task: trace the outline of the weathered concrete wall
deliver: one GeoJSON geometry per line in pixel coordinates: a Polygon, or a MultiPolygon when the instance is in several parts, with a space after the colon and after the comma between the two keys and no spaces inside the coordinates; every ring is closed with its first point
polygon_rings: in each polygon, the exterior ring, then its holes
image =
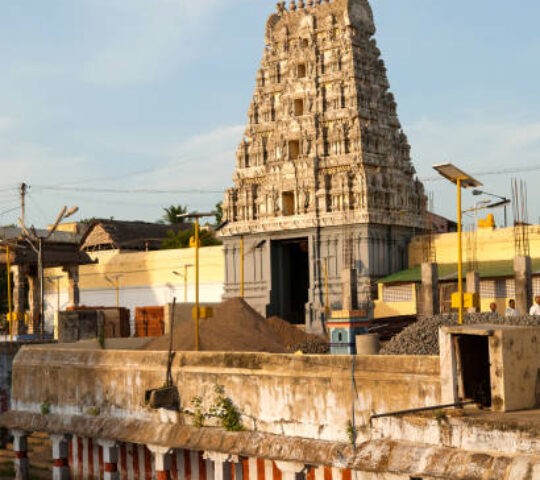
{"type": "Polygon", "coordinates": [[[440,332],[441,386],[441,397],[443,402],[450,403],[458,400],[458,385],[461,374],[458,370],[455,351],[452,337],[456,335],[469,335],[486,336],[489,340],[490,381],[492,405],[492,410],[506,412],[511,411],[532,409],[540,407],[540,327],[521,327],[502,325],[481,325],[473,326],[469,325],[460,327],[442,327],[440,332]]]}
{"type": "Polygon", "coordinates": [[[8,410],[9,406],[11,388],[13,361],[15,356],[22,344],[19,342],[2,342],[0,345],[0,412],[4,412],[8,410]]]}
{"type": "MultiPolygon", "coordinates": [[[[346,357],[219,353],[178,353],[173,364],[173,377],[180,394],[182,407],[191,408],[190,401],[196,396],[201,396],[207,408],[214,398],[214,385],[224,385],[226,393],[242,413],[247,430],[324,440],[347,441],[347,424],[352,418],[353,405],[358,426],[366,425],[370,414],[436,404],[440,401],[439,357],[346,357]]],[[[43,402],[48,402],[52,413],[81,415],[90,407],[98,407],[102,415],[119,418],[153,419],[155,414],[143,407],[145,390],[162,386],[165,380],[166,352],[79,350],[60,345],[53,348],[32,347],[21,349],[14,363],[13,409],[38,413],[43,402]]],[[[184,421],[189,423],[192,417],[182,416],[184,421]]]]}

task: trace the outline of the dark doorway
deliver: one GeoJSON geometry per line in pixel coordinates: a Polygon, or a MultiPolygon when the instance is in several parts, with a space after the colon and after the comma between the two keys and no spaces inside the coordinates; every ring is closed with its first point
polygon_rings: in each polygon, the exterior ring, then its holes
{"type": "Polygon", "coordinates": [[[272,282],[271,305],[271,314],[276,315],[294,324],[305,324],[305,305],[308,301],[309,287],[309,246],[307,238],[290,240],[273,241],[271,250],[272,282]]]}
{"type": "Polygon", "coordinates": [[[455,337],[456,341],[456,354],[458,371],[460,372],[460,383],[459,385],[460,397],[465,400],[473,400],[485,407],[491,407],[491,387],[490,372],[489,349],[489,337],[477,335],[459,335],[455,337]]]}

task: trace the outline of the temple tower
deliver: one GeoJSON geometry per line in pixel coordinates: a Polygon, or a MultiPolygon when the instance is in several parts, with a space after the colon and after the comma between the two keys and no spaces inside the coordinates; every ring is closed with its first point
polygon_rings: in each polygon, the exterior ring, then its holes
{"type": "Polygon", "coordinates": [[[227,190],[223,206],[225,218],[229,223],[223,230],[226,262],[225,298],[239,296],[243,277],[246,300],[264,315],[280,315],[294,323],[306,323],[307,330],[318,331],[324,329],[325,307],[340,308],[342,270],[356,270],[359,301],[365,303],[370,301],[371,287],[376,279],[407,266],[407,245],[414,232],[423,228],[423,214],[426,200],[422,184],[417,180],[410,158],[410,147],[398,119],[394,97],[390,92],[385,66],[373,37],[375,28],[372,10],[366,0],[292,0],[287,9],[284,1],[277,4],[277,11],[268,18],[265,37],[266,45],[248,115],[249,121],[238,149],[233,188],[227,190]]]}

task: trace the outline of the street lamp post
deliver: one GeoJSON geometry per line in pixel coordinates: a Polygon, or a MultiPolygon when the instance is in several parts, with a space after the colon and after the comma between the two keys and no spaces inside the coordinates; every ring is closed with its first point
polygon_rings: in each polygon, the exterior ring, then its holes
{"type": "Polygon", "coordinates": [[[504,223],[505,229],[508,225],[507,218],[507,205],[511,203],[511,200],[506,197],[495,194],[490,193],[479,189],[474,189],[471,193],[475,196],[482,195],[486,195],[497,199],[500,201],[493,204],[487,206],[486,208],[493,208],[497,207],[504,206],[504,223]]]}
{"type": "Polygon", "coordinates": [[[182,277],[184,280],[184,303],[188,303],[188,268],[195,266],[192,264],[184,264],[183,267],[184,272],[182,273],[173,270],[173,274],[177,276],[182,277]]]}
{"type": "Polygon", "coordinates": [[[106,274],[105,278],[114,288],[115,286],[116,300],[116,308],[120,308],[119,296],[120,284],[120,279],[124,276],[120,274],[116,274],[116,275],[107,276],[106,274]]]}
{"type": "Polygon", "coordinates": [[[200,314],[199,297],[199,242],[200,244],[199,235],[199,219],[205,217],[211,217],[216,215],[216,212],[203,213],[194,212],[178,215],[179,218],[194,218],[194,227],[195,231],[194,238],[195,260],[195,350],[200,352],[199,331],[200,314]]]}
{"type": "Polygon", "coordinates": [[[457,185],[457,212],[458,234],[458,293],[459,297],[458,310],[458,319],[459,325],[463,325],[463,271],[462,230],[462,207],[461,202],[462,188],[472,188],[481,187],[482,184],[452,164],[433,165],[434,169],[442,176],[453,183],[457,185]]]}

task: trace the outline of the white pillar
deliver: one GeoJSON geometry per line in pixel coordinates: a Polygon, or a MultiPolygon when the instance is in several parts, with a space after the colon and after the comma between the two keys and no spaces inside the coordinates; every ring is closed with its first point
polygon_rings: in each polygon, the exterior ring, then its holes
{"type": "Polygon", "coordinates": [[[172,467],[171,448],[167,447],[152,445],[147,445],[147,447],[152,453],[154,457],[156,476],[157,480],[171,480],[171,469],[172,467]]]}
{"type": "Polygon", "coordinates": [[[98,439],[97,442],[103,449],[104,476],[104,480],[120,480],[120,476],[118,470],[118,449],[117,442],[113,440],[105,439],[98,439]]]}
{"type": "Polygon", "coordinates": [[[52,443],[52,450],[54,463],[52,480],[70,480],[70,474],[68,462],[69,454],[69,436],[65,435],[50,435],[52,443]]]}
{"type": "Polygon", "coordinates": [[[27,480],[28,478],[29,466],[27,440],[29,433],[21,430],[12,430],[12,434],[14,438],[13,443],[13,448],[15,456],[14,464],[15,472],[15,480],[27,480]]]}
{"type": "MultiPolygon", "coordinates": [[[[235,469],[239,461],[238,457],[226,454],[208,451],[210,452],[204,452],[203,458],[214,463],[214,480],[232,480],[232,466],[235,462],[235,469]]],[[[235,480],[237,479],[239,480],[237,476],[235,476],[235,480]]],[[[236,468],[235,473],[238,471],[236,468]]]]}
{"type": "Polygon", "coordinates": [[[299,462],[295,462],[275,461],[276,466],[281,470],[283,480],[298,480],[303,477],[306,470],[306,464],[299,462]]]}

